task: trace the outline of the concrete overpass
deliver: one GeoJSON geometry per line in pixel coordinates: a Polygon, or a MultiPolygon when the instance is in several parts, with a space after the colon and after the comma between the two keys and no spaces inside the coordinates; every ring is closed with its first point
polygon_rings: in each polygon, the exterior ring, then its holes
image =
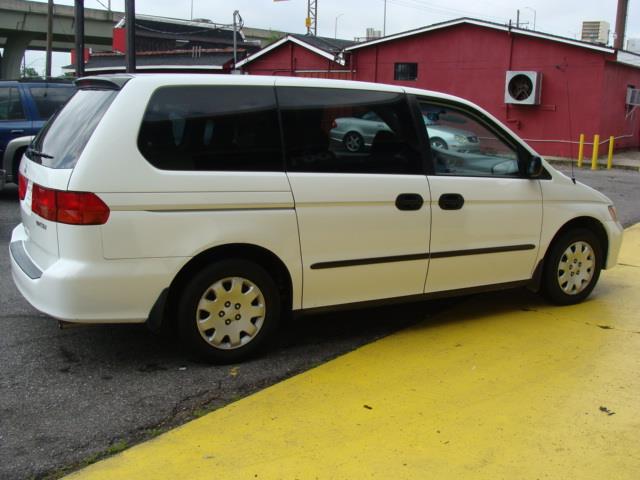
{"type": "MultiPolygon", "coordinates": [[[[4,48],[4,53],[0,59],[0,79],[7,79],[18,78],[20,74],[20,64],[26,50],[44,50],[46,45],[47,19],[47,3],[22,0],[0,0],[0,48],[4,48]]],[[[118,12],[85,8],[85,47],[100,50],[110,50],[112,42],[112,30],[115,24],[124,16],[124,12],[118,12]]],[[[74,10],[73,6],[54,5],[53,38],[53,50],[67,52],[74,48],[74,10]]]]}

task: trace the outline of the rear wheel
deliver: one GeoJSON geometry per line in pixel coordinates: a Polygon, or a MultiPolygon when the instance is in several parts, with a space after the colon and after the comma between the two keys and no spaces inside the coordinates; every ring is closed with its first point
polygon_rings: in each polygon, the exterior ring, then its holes
{"type": "Polygon", "coordinates": [[[597,282],[601,271],[603,258],[602,247],[598,239],[594,233],[586,229],[576,229],[567,232],[555,241],[548,254],[544,268],[542,290],[545,297],[554,303],[561,305],[568,305],[581,302],[590,294],[597,282]]]}
{"type": "Polygon", "coordinates": [[[182,342],[189,351],[201,359],[214,363],[231,363],[243,360],[259,352],[265,346],[277,327],[280,315],[280,295],[276,284],[268,273],[259,265],[249,261],[238,259],[218,262],[201,270],[184,288],[179,305],[179,331],[182,342]]]}
{"type": "Polygon", "coordinates": [[[347,132],[343,138],[343,142],[346,149],[351,153],[355,153],[363,151],[365,146],[363,137],[359,133],[354,131],[349,131],[351,132],[347,132]]]}

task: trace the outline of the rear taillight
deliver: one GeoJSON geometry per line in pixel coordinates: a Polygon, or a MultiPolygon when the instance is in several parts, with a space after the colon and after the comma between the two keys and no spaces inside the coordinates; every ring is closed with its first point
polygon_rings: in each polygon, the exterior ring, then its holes
{"type": "Polygon", "coordinates": [[[32,211],[43,218],[52,221],[56,221],[56,191],[51,189],[46,188],[34,183],[32,189],[32,211]]]}
{"type": "Polygon", "coordinates": [[[27,187],[27,179],[20,172],[18,175],[19,198],[19,199],[23,201],[26,195],[27,187]]]}
{"type": "Polygon", "coordinates": [[[98,225],[105,224],[109,218],[110,212],[109,208],[98,196],[93,193],[83,192],[73,192],[59,191],[57,194],[57,221],[61,223],[76,225],[98,225]]]}
{"type": "Polygon", "coordinates": [[[61,191],[45,188],[34,183],[32,193],[32,211],[45,219],[56,222],[74,225],[99,225],[107,223],[110,213],[109,207],[94,193],[61,191]]]}

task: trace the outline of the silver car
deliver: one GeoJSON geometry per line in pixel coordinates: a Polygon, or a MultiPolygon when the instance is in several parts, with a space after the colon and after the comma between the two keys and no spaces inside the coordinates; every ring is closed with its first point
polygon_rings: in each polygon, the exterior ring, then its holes
{"type": "MultiPolygon", "coordinates": [[[[384,121],[372,110],[359,117],[344,117],[335,119],[334,125],[330,133],[331,140],[341,143],[348,152],[355,153],[363,152],[370,147],[377,133],[381,131],[393,132],[384,121]]],[[[437,115],[424,113],[423,117],[432,147],[446,150],[450,149],[463,152],[477,150],[480,142],[477,136],[472,132],[438,124],[437,115]]]]}

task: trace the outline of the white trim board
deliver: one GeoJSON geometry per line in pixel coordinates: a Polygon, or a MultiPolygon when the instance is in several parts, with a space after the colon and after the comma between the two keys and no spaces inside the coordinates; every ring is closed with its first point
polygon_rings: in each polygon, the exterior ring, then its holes
{"type": "Polygon", "coordinates": [[[469,24],[493,29],[503,31],[510,31],[517,34],[543,39],[607,53],[614,53],[615,49],[609,47],[592,44],[594,45],[583,42],[540,32],[501,25],[468,18],[462,18],[447,22],[439,23],[373,40],[362,43],[346,48],[345,51],[351,51],[391,41],[424,33],[463,24],[469,24]]]}
{"type": "Polygon", "coordinates": [[[338,58],[331,54],[325,51],[307,43],[293,36],[288,35],[251,55],[237,63],[236,67],[240,68],[286,43],[290,41],[321,56],[341,65],[344,66],[345,63],[343,59],[338,58]]]}

